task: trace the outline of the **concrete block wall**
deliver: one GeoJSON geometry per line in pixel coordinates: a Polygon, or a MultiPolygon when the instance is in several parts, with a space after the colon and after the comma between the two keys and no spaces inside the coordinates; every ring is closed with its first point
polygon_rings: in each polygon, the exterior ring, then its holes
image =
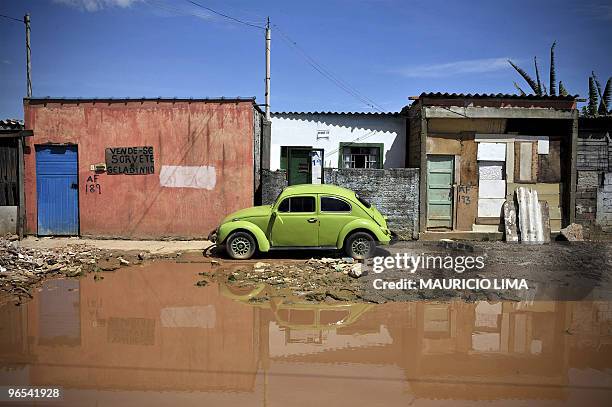
{"type": "Polygon", "coordinates": [[[585,226],[591,226],[596,222],[597,204],[597,194],[598,192],[600,172],[598,171],[577,171],[577,178],[576,203],[576,222],[584,225],[585,226]]]}
{"type": "Polygon", "coordinates": [[[264,169],[261,175],[261,205],[268,205],[273,204],[278,196],[288,184],[287,179],[287,172],[284,170],[279,170],[273,171],[264,169]]]}
{"type": "Polygon", "coordinates": [[[597,213],[596,217],[597,223],[605,232],[612,232],[612,172],[607,172],[603,174],[603,181],[598,190],[597,197],[597,213]]]}
{"type": "Polygon", "coordinates": [[[419,189],[419,169],[413,168],[381,169],[335,169],[325,168],[324,173],[325,184],[332,184],[352,189],[367,200],[374,204],[383,215],[388,217],[388,224],[390,229],[397,234],[401,240],[418,239],[419,189]]]}

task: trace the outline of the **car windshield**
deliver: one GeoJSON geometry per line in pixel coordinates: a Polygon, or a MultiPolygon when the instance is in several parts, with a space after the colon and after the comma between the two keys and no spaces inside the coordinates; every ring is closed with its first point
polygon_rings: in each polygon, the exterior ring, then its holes
{"type": "Polygon", "coordinates": [[[371,206],[371,205],[368,201],[361,197],[357,194],[355,194],[356,199],[367,208],[370,208],[371,206]]]}

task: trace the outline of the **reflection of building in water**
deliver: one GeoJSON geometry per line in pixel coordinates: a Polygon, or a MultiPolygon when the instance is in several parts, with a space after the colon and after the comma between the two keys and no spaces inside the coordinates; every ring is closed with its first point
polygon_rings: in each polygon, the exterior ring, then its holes
{"type": "Polygon", "coordinates": [[[472,400],[514,397],[529,398],[559,398],[563,396],[562,386],[567,384],[567,349],[563,335],[566,315],[565,305],[541,302],[528,305],[524,303],[499,303],[491,304],[484,302],[469,303],[453,302],[419,304],[415,339],[406,355],[405,366],[411,391],[418,397],[426,397],[432,394],[441,399],[467,398],[472,400]]]}
{"type": "Polygon", "coordinates": [[[310,405],[342,399],[342,404],[363,405],[390,401],[384,405],[436,400],[436,405],[460,401],[469,406],[475,400],[515,400],[584,401],[584,405],[595,405],[609,399],[612,379],[600,371],[612,367],[612,309],[609,303],[598,302],[446,303],[428,302],[394,303],[380,305],[339,303],[300,304],[280,299],[250,305],[247,293],[232,294],[218,286],[193,287],[195,274],[201,270],[198,264],[181,265],[185,272],[172,272],[161,264],[114,273],[98,284],[91,279],[54,281],[25,307],[0,306],[0,384],[59,385],[69,390],[87,392],[87,397],[101,397],[120,390],[123,398],[146,390],[150,400],[177,394],[191,394],[193,405],[204,400],[215,405],[310,405]]]}
{"type": "MultiPolygon", "coordinates": [[[[29,367],[30,382],[37,385],[51,385],[61,383],[64,387],[108,389],[151,390],[220,390],[224,389],[252,391],[254,386],[258,354],[258,326],[254,310],[222,297],[216,290],[199,290],[197,295],[184,296],[185,287],[192,287],[194,273],[169,273],[165,266],[154,266],[142,273],[117,273],[108,278],[113,284],[95,282],[91,279],[53,281],[51,285],[76,284],[81,289],[70,291],[63,289],[44,290],[25,307],[3,306],[3,311],[11,307],[21,313],[23,319],[27,313],[27,338],[22,338],[22,347],[31,342],[26,354],[37,361],[29,367]]],[[[5,348],[1,351],[4,358],[10,357],[5,348]]]]}

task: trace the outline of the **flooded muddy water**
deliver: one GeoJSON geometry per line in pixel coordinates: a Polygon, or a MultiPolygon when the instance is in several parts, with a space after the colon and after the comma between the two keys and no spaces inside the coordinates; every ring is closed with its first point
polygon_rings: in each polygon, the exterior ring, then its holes
{"type": "Polygon", "coordinates": [[[377,305],[341,303],[302,304],[279,298],[250,305],[247,291],[234,291],[223,285],[194,286],[198,276],[209,265],[156,263],[104,274],[104,280],[94,281],[92,274],[85,278],[48,281],[25,306],[6,304],[0,307],[0,386],[58,386],[64,389],[63,401],[50,404],[82,406],[363,406],[508,406],[607,405],[612,398],[612,302],[414,302],[377,305]]]}

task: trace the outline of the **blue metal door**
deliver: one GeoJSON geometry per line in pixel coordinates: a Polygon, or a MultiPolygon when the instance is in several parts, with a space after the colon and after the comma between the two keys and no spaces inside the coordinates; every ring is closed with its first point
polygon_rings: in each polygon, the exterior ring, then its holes
{"type": "Polygon", "coordinates": [[[77,146],[42,146],[36,146],[37,205],[38,213],[38,235],[78,235],[79,231],[78,212],[78,179],[77,146]]]}

